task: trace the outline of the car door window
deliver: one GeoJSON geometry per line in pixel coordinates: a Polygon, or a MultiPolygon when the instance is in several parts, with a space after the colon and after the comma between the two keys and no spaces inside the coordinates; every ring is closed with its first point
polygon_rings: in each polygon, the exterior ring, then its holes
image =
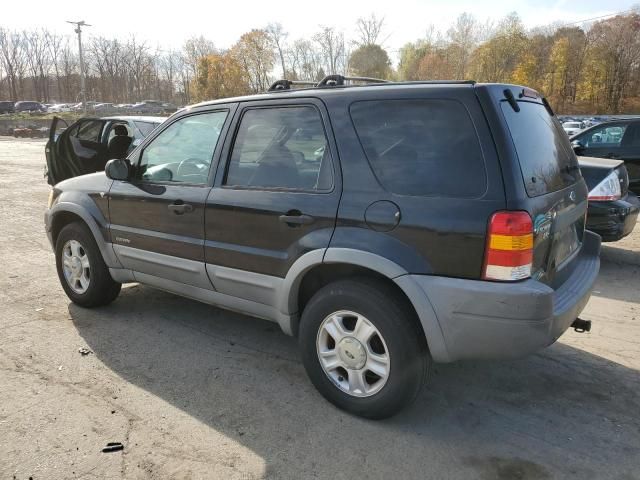
{"type": "Polygon", "coordinates": [[[609,126],[604,125],[585,133],[584,137],[579,137],[579,140],[585,148],[590,148],[619,147],[627,126],[626,124],[617,124],[619,125],[609,126]]]}
{"type": "Polygon", "coordinates": [[[73,134],[80,140],[85,141],[98,142],[101,134],[104,123],[103,121],[95,120],[90,120],[81,123],[78,127],[77,131],[73,134]]]}
{"type": "Polygon", "coordinates": [[[140,179],[147,182],[171,182],[197,184],[207,184],[209,171],[214,152],[223,126],[228,113],[227,111],[218,111],[184,117],[175,122],[159,134],[143,151],[139,165],[138,174],[140,179]]]}
{"type": "Polygon", "coordinates": [[[243,115],[238,129],[230,159],[224,184],[233,187],[247,187],[315,191],[329,191],[333,184],[333,171],[326,137],[320,114],[314,106],[293,106],[289,107],[258,108],[246,110],[243,115]]]}

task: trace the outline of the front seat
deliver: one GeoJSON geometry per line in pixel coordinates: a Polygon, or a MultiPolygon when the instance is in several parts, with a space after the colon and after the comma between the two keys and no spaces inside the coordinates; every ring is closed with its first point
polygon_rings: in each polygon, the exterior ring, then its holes
{"type": "Polygon", "coordinates": [[[284,146],[277,144],[272,146],[263,154],[255,171],[249,183],[250,186],[297,188],[300,186],[300,178],[296,162],[294,157],[290,150],[284,146]]]}
{"type": "Polygon", "coordinates": [[[129,136],[126,126],[120,124],[114,126],[114,130],[115,136],[108,142],[108,149],[109,159],[121,159],[126,157],[129,148],[132,142],[132,137],[129,136]]]}

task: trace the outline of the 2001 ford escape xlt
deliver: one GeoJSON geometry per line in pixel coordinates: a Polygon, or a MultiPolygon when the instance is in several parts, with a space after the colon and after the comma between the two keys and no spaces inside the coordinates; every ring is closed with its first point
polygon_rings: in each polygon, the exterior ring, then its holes
{"type": "Polygon", "coordinates": [[[388,417],[413,400],[424,382],[432,362],[524,356],[552,343],[571,326],[586,328],[590,324],[577,318],[588,300],[599,268],[600,237],[584,229],[588,194],[569,141],[545,100],[526,87],[459,82],[347,84],[349,79],[333,75],[310,88],[293,89],[290,81],[278,81],[267,94],[202,103],[178,112],[157,129],[125,159],[111,160],[103,172],[72,178],[54,186],[46,215],[46,229],[56,254],[57,270],[64,290],[72,301],[87,308],[106,304],[116,299],[122,283],[138,282],[215,305],[278,322],[284,332],[298,337],[304,366],[314,384],[329,401],[350,412],[372,418],[388,417]]]}

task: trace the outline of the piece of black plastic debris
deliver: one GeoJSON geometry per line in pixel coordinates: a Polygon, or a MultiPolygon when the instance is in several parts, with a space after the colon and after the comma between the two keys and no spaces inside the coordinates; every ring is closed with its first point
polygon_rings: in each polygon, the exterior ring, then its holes
{"type": "Polygon", "coordinates": [[[80,347],[78,351],[82,356],[90,355],[89,354],[93,353],[91,350],[85,347],[80,347]]]}
{"type": "Polygon", "coordinates": [[[105,446],[102,450],[103,453],[108,453],[113,452],[120,451],[124,449],[124,445],[122,443],[118,442],[108,442],[106,448],[105,446]]]}

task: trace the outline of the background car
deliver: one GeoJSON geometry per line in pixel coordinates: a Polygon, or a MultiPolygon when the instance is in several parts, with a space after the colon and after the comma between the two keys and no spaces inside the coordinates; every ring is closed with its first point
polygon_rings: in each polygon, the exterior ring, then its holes
{"type": "Polygon", "coordinates": [[[14,102],[10,101],[1,101],[0,104],[0,114],[7,113],[14,113],[15,109],[14,102]]]}
{"type": "Polygon", "coordinates": [[[585,157],[578,157],[580,169],[589,189],[587,219],[586,228],[599,234],[603,241],[616,241],[630,234],[635,227],[640,209],[640,202],[635,194],[628,190],[628,174],[623,162],[619,160],[585,157]]]}
{"type": "Polygon", "coordinates": [[[576,154],[581,156],[616,159],[624,161],[629,178],[629,189],[636,193],[640,193],[640,118],[636,118],[603,123],[589,128],[571,137],[572,145],[576,154]]]}
{"type": "Polygon", "coordinates": [[[116,109],[115,105],[112,103],[99,103],[94,106],[93,109],[95,113],[100,115],[103,114],[108,114],[113,113],[117,110],[116,109]]]}
{"type": "Polygon", "coordinates": [[[562,126],[564,130],[569,136],[573,136],[581,131],[585,128],[585,124],[582,122],[577,122],[569,121],[564,123],[563,122],[562,126]]]}
{"type": "Polygon", "coordinates": [[[131,106],[130,109],[132,113],[143,114],[161,114],[165,112],[165,109],[162,102],[153,100],[145,100],[145,101],[137,103],[131,106]]]}
{"type": "Polygon", "coordinates": [[[65,179],[85,174],[103,170],[107,161],[114,158],[123,158],[160,124],[167,118],[165,117],[119,116],[96,118],[89,117],[81,119],[60,131],[60,126],[67,123],[58,117],[54,117],[49,132],[49,139],[45,148],[46,162],[45,175],[49,183],[53,185],[65,179]]]}
{"type": "Polygon", "coordinates": [[[46,107],[39,102],[33,101],[20,101],[15,103],[15,112],[46,112],[46,107]]]}
{"type": "Polygon", "coordinates": [[[50,113],[70,112],[71,110],[72,104],[61,103],[59,104],[55,104],[50,106],[47,111],[50,113]]]}

